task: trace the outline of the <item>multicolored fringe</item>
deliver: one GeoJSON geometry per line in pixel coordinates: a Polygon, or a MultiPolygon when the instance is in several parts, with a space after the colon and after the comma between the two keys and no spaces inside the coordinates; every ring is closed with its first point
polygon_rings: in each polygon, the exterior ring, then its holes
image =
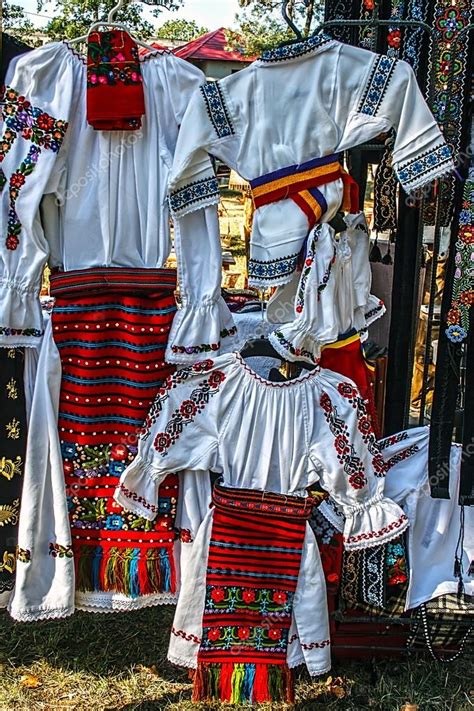
{"type": "Polygon", "coordinates": [[[214,699],[234,703],[247,702],[291,701],[294,693],[292,676],[286,664],[288,639],[307,523],[314,504],[312,499],[241,489],[227,489],[216,483],[213,494],[214,512],[206,575],[206,594],[202,627],[202,639],[198,655],[198,667],[194,682],[194,701],[214,699]]]}
{"type": "Polygon", "coordinates": [[[227,662],[220,664],[210,664],[200,663],[197,668],[194,681],[193,702],[210,701],[216,699],[233,704],[240,704],[246,702],[254,703],[277,702],[294,703],[294,685],[292,672],[287,665],[260,664],[227,662]]]}
{"type": "Polygon", "coordinates": [[[172,549],[176,538],[175,522],[179,485],[178,475],[169,475],[159,488],[159,504],[152,509],[156,517],[153,522],[123,509],[112,498],[122,472],[137,454],[137,435],[161,384],[174,368],[165,364],[164,353],[175,309],[175,272],[168,270],[98,268],[51,275],[51,293],[56,299],[52,317],[54,338],[61,357],[62,375],[59,414],[59,426],[76,573],[76,590],[88,593],[120,593],[132,599],[151,594],[167,594],[176,592],[176,575],[172,549]]]}
{"type": "Polygon", "coordinates": [[[94,592],[103,591],[121,593],[133,599],[158,592],[169,593],[176,593],[176,571],[173,553],[173,544],[167,548],[123,548],[115,547],[105,548],[101,545],[94,547],[85,545],[80,547],[76,559],[76,586],[78,590],[94,592]]]}

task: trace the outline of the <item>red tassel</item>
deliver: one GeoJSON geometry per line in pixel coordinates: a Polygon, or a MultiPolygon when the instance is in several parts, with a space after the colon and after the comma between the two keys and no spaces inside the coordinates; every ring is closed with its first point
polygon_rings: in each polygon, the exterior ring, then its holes
{"type": "Polygon", "coordinates": [[[295,696],[294,679],[292,671],[291,671],[286,664],[284,667],[284,679],[286,695],[286,703],[292,705],[295,703],[295,696]]]}
{"type": "Polygon", "coordinates": [[[177,588],[177,580],[174,552],[174,545],[168,549],[168,554],[171,574],[170,589],[170,593],[175,593],[177,588]]]}
{"type": "Polygon", "coordinates": [[[231,700],[232,692],[232,678],[234,667],[233,663],[226,663],[221,664],[220,691],[220,700],[225,702],[231,700]]]}
{"type": "Polygon", "coordinates": [[[253,701],[256,703],[263,703],[269,701],[271,702],[268,684],[268,666],[265,664],[256,664],[256,668],[255,675],[253,693],[253,701]]]}
{"type": "Polygon", "coordinates": [[[205,700],[207,700],[208,696],[207,681],[207,673],[208,675],[207,665],[199,663],[195,673],[194,680],[192,701],[196,703],[205,700]]]}
{"type": "Polygon", "coordinates": [[[146,561],[146,551],[142,550],[140,553],[138,563],[138,578],[139,582],[140,594],[143,595],[149,594],[154,591],[152,591],[149,579],[146,561]]]}

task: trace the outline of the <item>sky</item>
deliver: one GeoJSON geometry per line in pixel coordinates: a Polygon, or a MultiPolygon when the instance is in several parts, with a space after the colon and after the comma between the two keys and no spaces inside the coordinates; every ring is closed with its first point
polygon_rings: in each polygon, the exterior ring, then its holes
{"type": "MultiPolygon", "coordinates": [[[[179,18],[189,20],[195,20],[198,25],[207,27],[211,30],[217,29],[222,26],[233,27],[235,14],[239,10],[238,0],[185,0],[183,8],[176,12],[170,12],[163,8],[160,20],[156,20],[152,16],[148,6],[144,6],[144,15],[154,23],[162,24],[167,18],[179,18]]],[[[43,9],[40,14],[47,17],[39,17],[34,14],[27,15],[36,27],[46,24],[48,17],[54,16],[54,3],[50,2],[43,9]]],[[[21,5],[29,13],[38,13],[36,0],[15,0],[15,4],[21,5]]]]}

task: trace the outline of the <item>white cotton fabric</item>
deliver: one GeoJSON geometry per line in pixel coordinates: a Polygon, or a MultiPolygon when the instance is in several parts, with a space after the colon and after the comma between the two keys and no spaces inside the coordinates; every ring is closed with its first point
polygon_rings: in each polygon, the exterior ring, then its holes
{"type": "MultiPolygon", "coordinates": [[[[402,440],[384,447],[384,443],[390,442],[390,437],[380,442],[385,460],[394,462],[387,475],[386,494],[399,503],[406,513],[410,521],[408,540],[409,546],[410,579],[406,605],[407,611],[444,594],[457,594],[459,580],[454,574],[454,563],[460,531],[460,516],[461,508],[458,503],[462,454],[462,446],[454,443],[451,449],[449,471],[449,499],[435,499],[431,497],[428,470],[428,452],[430,431],[427,426],[401,432],[402,440]],[[403,452],[409,454],[404,459],[403,452]]],[[[467,595],[474,596],[474,579],[467,574],[474,558],[474,509],[465,505],[464,548],[459,554],[462,560],[464,590],[467,595]]]]}
{"type": "MultiPolygon", "coordinates": [[[[458,503],[462,454],[462,445],[452,444],[449,471],[449,499],[436,499],[431,497],[428,469],[429,427],[418,427],[397,433],[379,441],[379,445],[389,468],[386,476],[385,493],[405,511],[410,523],[408,531],[408,558],[410,573],[405,610],[412,609],[441,595],[457,593],[459,580],[454,574],[454,562],[461,530],[460,519],[461,508],[458,503]]],[[[474,596],[474,579],[467,574],[474,559],[474,510],[466,505],[464,509],[465,523],[463,550],[459,549],[458,554],[462,561],[464,590],[467,595],[474,596]]],[[[344,516],[339,506],[330,500],[321,504],[318,510],[341,532],[344,528],[344,516]]]]}
{"type": "Polygon", "coordinates": [[[274,323],[286,322],[269,335],[269,340],[283,358],[303,360],[313,364],[319,360],[323,346],[334,342],[342,335],[354,330],[365,336],[369,325],[385,314],[385,307],[382,301],[370,293],[372,278],[369,258],[369,240],[367,224],[363,213],[346,216],[347,229],[336,237],[333,228],[327,224],[318,225],[309,235],[302,275],[297,273],[287,285],[278,287],[267,308],[267,319],[274,323]]]}
{"type": "MultiPolygon", "coordinates": [[[[65,42],[47,44],[16,59],[8,71],[6,83],[35,107],[55,118],[70,123],[58,153],[43,148],[32,174],[27,176],[16,203],[16,211],[22,227],[16,250],[5,249],[9,204],[7,188],[1,194],[0,305],[0,346],[39,346],[43,322],[38,296],[45,263],[64,271],[101,267],[157,268],[165,264],[171,249],[168,200],[168,183],[180,125],[191,96],[204,80],[201,70],[169,53],[157,52],[140,58],[146,109],[141,128],[136,131],[96,131],[86,122],[86,61],[65,42]]],[[[175,221],[176,232],[209,258],[197,265],[193,259],[187,260],[184,288],[184,303],[194,305],[192,329],[188,317],[185,328],[190,328],[196,341],[204,344],[212,342],[219,348],[219,333],[233,328],[232,318],[220,295],[221,256],[219,243],[210,245],[208,235],[217,231],[217,209],[211,205],[175,221]]],[[[19,133],[1,164],[7,181],[19,167],[32,144],[19,133]]],[[[180,310],[172,333],[179,347],[179,325],[185,318],[180,310]]],[[[173,355],[171,341],[167,352],[173,355]]],[[[211,172],[210,159],[204,156],[211,172]]]]}
{"type": "MultiPolygon", "coordinates": [[[[114,497],[120,505],[150,519],[150,504],[156,504],[158,487],[168,472],[189,469],[207,476],[209,470],[221,474],[225,486],[305,496],[307,487],[319,481],[341,506],[346,516],[344,534],[346,548],[356,549],[380,544],[397,536],[406,528],[408,521],[399,507],[384,496],[384,478],[376,475],[380,468],[380,455],[373,436],[369,438],[359,430],[358,423],[364,417],[356,403],[358,394],[354,383],[331,371],[320,369],[292,381],[272,383],[251,370],[238,354],[227,354],[182,370],[171,376],[158,395],[147,419],[145,432],[140,436],[138,456],[123,473],[114,497]],[[366,480],[355,488],[349,481],[350,465],[347,459],[345,469],[335,447],[341,425],[350,441],[352,464],[359,461],[366,480]],[[340,420],[331,430],[321,403],[329,399],[333,415],[340,420]],[[193,403],[202,407],[194,411],[193,403]]],[[[311,674],[323,673],[329,666],[329,649],[316,644],[329,638],[324,579],[315,539],[308,526],[304,546],[300,585],[295,599],[294,622],[298,639],[289,648],[289,662],[296,664],[303,657],[311,674]]],[[[174,626],[170,648],[170,660],[194,668],[201,632],[206,565],[212,519],[211,510],[196,536],[178,604],[174,626]]]]}
{"type": "MultiPolygon", "coordinates": [[[[222,160],[246,180],[250,181],[274,171],[353,148],[393,128],[396,132],[393,156],[395,172],[404,188],[410,191],[455,168],[443,137],[418,87],[414,73],[406,62],[394,60],[323,37],[317,37],[296,45],[271,51],[245,69],[196,92],[184,116],[171,176],[171,195],[181,195],[197,181],[207,179],[203,159],[206,151],[222,160]]],[[[280,286],[290,282],[297,268],[298,258],[308,233],[308,221],[301,209],[289,198],[257,208],[254,216],[250,247],[249,283],[259,287],[280,286]]],[[[340,208],[343,194],[342,180],[318,187],[327,203],[321,222],[329,222],[340,208]]],[[[307,319],[295,328],[301,338],[301,330],[312,334],[314,325],[313,314],[307,311],[307,319]]],[[[201,203],[176,203],[175,215],[188,213],[201,203]]],[[[300,346],[290,338],[293,348],[286,348],[286,359],[293,360],[300,358],[293,351],[300,346]]],[[[189,245],[185,236],[182,241],[184,253],[189,253],[189,245]]],[[[216,244],[220,238],[217,231],[212,237],[216,244]]],[[[207,254],[201,254],[202,262],[208,259],[207,254]]],[[[191,353],[186,360],[193,362],[191,353]]]]}

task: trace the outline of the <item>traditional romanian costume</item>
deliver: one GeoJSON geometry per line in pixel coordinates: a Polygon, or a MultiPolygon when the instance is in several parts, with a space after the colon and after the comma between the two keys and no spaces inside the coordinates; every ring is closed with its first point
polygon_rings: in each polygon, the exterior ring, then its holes
{"type": "MultiPolygon", "coordinates": [[[[178,480],[173,475],[162,485],[154,524],[119,508],[112,497],[119,476],[136,454],[136,435],[162,381],[175,367],[165,363],[165,353],[175,312],[176,273],[164,267],[171,249],[167,187],[180,125],[191,96],[205,78],[198,69],[168,53],[157,52],[135,59],[137,71],[123,61],[114,44],[96,68],[65,43],[54,43],[35,50],[11,63],[2,107],[3,123],[0,159],[1,222],[0,269],[0,347],[30,346],[41,350],[30,425],[19,536],[20,555],[11,612],[16,619],[27,620],[70,615],[75,607],[95,611],[127,610],[175,600],[178,580],[175,559],[178,480]],[[121,81],[128,97],[137,83],[137,97],[144,95],[144,113],[134,130],[98,130],[102,118],[110,128],[113,116],[101,114],[93,93],[109,81],[115,105],[119,106],[121,81]],[[57,301],[50,320],[44,320],[38,296],[46,260],[51,268],[51,293],[57,301]]],[[[230,342],[234,329],[230,313],[220,296],[221,246],[213,245],[212,258],[190,275],[192,302],[200,305],[200,340],[209,350],[220,348],[221,334],[230,342]]],[[[218,220],[214,205],[174,221],[176,232],[206,243],[208,235],[216,233],[218,220]]],[[[137,100],[136,115],[142,114],[142,104],[137,100]]]]}
{"type": "Polygon", "coordinates": [[[407,517],[395,503],[383,496],[385,467],[364,402],[353,382],[329,370],[317,369],[294,380],[280,383],[270,382],[249,368],[238,354],[228,354],[190,366],[174,373],[160,390],[146,420],[139,442],[138,456],[123,473],[115,497],[120,505],[153,522],[161,484],[171,472],[183,469],[218,473],[222,478],[214,488],[213,503],[196,536],[180,594],[171,637],[168,659],[177,664],[196,669],[195,700],[217,698],[227,701],[292,699],[291,669],[304,662],[312,675],[322,674],[330,668],[330,644],[324,580],[316,541],[308,521],[313,506],[306,489],[319,481],[345,512],[344,544],[348,551],[380,546],[400,535],[408,525],[407,517]]]}
{"type": "MultiPolygon", "coordinates": [[[[339,210],[358,211],[358,203],[355,186],[339,162],[339,154],[394,128],[396,133],[393,155],[394,170],[403,188],[409,193],[454,169],[451,153],[419,89],[412,69],[406,62],[340,43],[324,35],[317,35],[304,42],[269,51],[247,68],[222,80],[204,85],[194,96],[183,120],[172,172],[170,202],[173,215],[189,215],[200,206],[219,199],[213,192],[213,175],[204,163],[206,151],[222,160],[250,183],[256,209],[250,245],[249,283],[260,288],[283,286],[295,279],[300,285],[293,288],[294,308],[292,320],[273,332],[269,338],[276,349],[288,360],[298,360],[303,356],[315,362],[319,356],[321,338],[316,311],[324,307],[314,302],[315,295],[336,275],[327,273],[332,257],[331,227],[324,225],[324,231],[314,226],[329,222],[339,210]],[[299,265],[308,263],[311,268],[300,271],[299,265]]],[[[188,363],[193,361],[193,348],[199,348],[190,308],[177,316],[174,323],[188,363]]],[[[178,257],[185,273],[196,258],[195,241],[188,245],[184,235],[178,242],[178,257]]],[[[280,287],[276,299],[285,310],[284,293],[280,287]]],[[[219,237],[216,231],[213,243],[218,244],[219,237]]],[[[191,281],[186,281],[185,290],[191,288],[191,281]]]]}

